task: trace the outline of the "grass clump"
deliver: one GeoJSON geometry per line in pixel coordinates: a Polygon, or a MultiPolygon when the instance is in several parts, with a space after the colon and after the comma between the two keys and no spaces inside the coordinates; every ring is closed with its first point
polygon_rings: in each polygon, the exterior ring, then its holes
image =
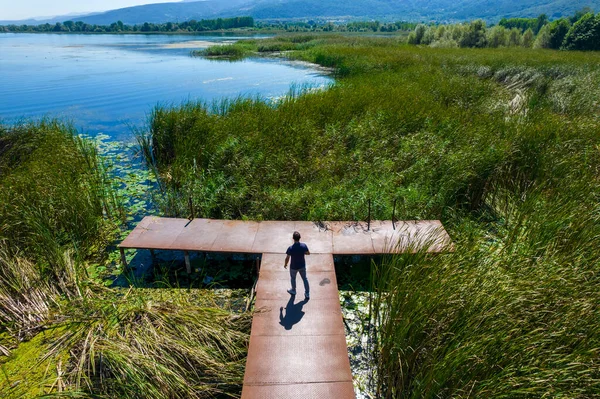
{"type": "Polygon", "coordinates": [[[79,294],[78,279],[86,278],[86,270],[72,259],[99,261],[102,257],[101,250],[113,239],[120,209],[95,148],[91,143],[79,138],[72,127],[55,121],[43,121],[0,128],[0,296],[3,300],[0,305],[0,331],[8,331],[19,340],[28,339],[39,330],[54,303],[62,296],[69,298],[79,294]]]}
{"type": "Polygon", "coordinates": [[[376,291],[374,308],[382,310],[377,328],[376,387],[381,397],[432,397],[439,396],[500,398],[562,396],[577,398],[595,397],[600,387],[600,375],[596,366],[599,356],[600,340],[596,332],[600,315],[597,266],[599,256],[596,246],[600,226],[598,218],[591,215],[575,196],[567,200],[538,193],[530,194],[525,201],[508,194],[496,204],[505,211],[505,222],[463,232],[455,253],[434,257],[424,255],[392,257],[375,268],[376,291]]]}
{"type": "Polygon", "coordinates": [[[230,44],[218,45],[210,46],[203,50],[192,51],[192,55],[197,56],[203,56],[217,58],[240,59],[246,57],[256,50],[256,47],[253,41],[247,41],[243,42],[238,42],[230,44]]]}
{"type": "Polygon", "coordinates": [[[66,350],[75,354],[65,375],[65,382],[75,391],[91,394],[135,398],[208,398],[226,396],[238,392],[242,382],[251,320],[249,314],[235,315],[207,304],[203,306],[186,296],[172,296],[166,293],[160,299],[143,291],[131,290],[124,292],[109,290],[100,290],[91,294],[92,298],[84,297],[69,304],[70,310],[66,319],[57,325],[65,331],[56,342],[53,350],[58,352],[66,350]]]}
{"type": "Polygon", "coordinates": [[[54,121],[43,121],[37,124],[31,123],[0,128],[0,239],[4,239],[13,250],[26,252],[28,257],[37,261],[51,263],[62,256],[62,247],[68,244],[85,257],[97,252],[97,248],[103,247],[111,240],[109,218],[119,217],[119,205],[112,192],[95,147],[91,142],[79,138],[73,127],[54,121]]]}

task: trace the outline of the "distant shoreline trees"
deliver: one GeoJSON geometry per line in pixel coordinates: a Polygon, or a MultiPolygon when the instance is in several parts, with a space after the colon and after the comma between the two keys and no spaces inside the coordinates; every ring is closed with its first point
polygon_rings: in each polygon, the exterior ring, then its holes
{"type": "Polygon", "coordinates": [[[62,23],[34,25],[0,25],[0,32],[25,33],[181,33],[226,30],[240,28],[251,28],[264,31],[311,32],[411,32],[419,23],[402,21],[382,23],[378,21],[357,21],[345,23],[335,23],[328,21],[292,21],[270,22],[255,22],[252,17],[237,17],[235,18],[223,18],[197,21],[193,20],[179,23],[171,22],[160,24],[148,23],[128,25],[120,21],[115,22],[109,25],[100,25],[90,24],[80,21],[66,21],[62,23]]]}
{"type": "Polygon", "coordinates": [[[572,16],[551,21],[543,14],[536,18],[504,18],[495,26],[487,27],[484,21],[478,20],[467,23],[448,25],[428,25],[420,24],[409,34],[408,43],[415,45],[427,45],[433,47],[489,48],[510,47],[540,48],[570,50],[600,50],[600,13],[594,14],[590,9],[585,9],[572,16]]]}
{"type": "Polygon", "coordinates": [[[426,24],[402,21],[383,23],[376,21],[358,21],[343,23],[336,23],[329,21],[305,21],[255,22],[252,17],[243,17],[194,20],[183,22],[170,22],[158,24],[146,22],[142,24],[128,25],[120,21],[107,25],[88,24],[81,21],[66,21],[62,23],[34,25],[12,25],[0,26],[0,32],[27,33],[188,33],[227,30],[239,28],[249,28],[260,31],[313,32],[364,32],[369,33],[408,32],[408,44],[447,48],[487,48],[510,47],[539,48],[571,50],[600,50],[600,13],[596,14],[588,7],[570,16],[551,21],[544,13],[536,18],[503,18],[495,25],[488,27],[482,19],[458,24],[426,24]]]}
{"type": "Polygon", "coordinates": [[[66,21],[62,23],[34,25],[10,25],[0,26],[0,32],[25,33],[178,33],[226,30],[228,29],[254,27],[254,19],[251,17],[236,17],[234,18],[204,19],[199,21],[193,20],[179,23],[175,22],[171,22],[159,24],[149,23],[130,25],[125,24],[120,21],[115,22],[109,25],[102,25],[90,24],[80,21],[66,21]]]}

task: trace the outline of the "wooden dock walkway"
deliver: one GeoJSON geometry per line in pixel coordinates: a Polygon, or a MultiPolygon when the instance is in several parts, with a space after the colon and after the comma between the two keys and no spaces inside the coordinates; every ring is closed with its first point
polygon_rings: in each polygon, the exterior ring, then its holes
{"type": "Polygon", "coordinates": [[[290,286],[290,273],[283,268],[285,254],[263,254],[259,281],[256,290],[255,315],[253,319],[250,342],[242,395],[242,399],[309,398],[355,398],[334,266],[332,254],[314,254],[306,257],[311,296],[310,300],[305,300],[303,283],[298,275],[297,296],[290,296],[286,291],[290,286]]]}
{"type": "Polygon", "coordinates": [[[145,217],[119,246],[126,267],[124,249],[177,250],[185,252],[187,271],[191,272],[188,253],[192,251],[206,252],[253,253],[262,254],[260,273],[256,288],[256,300],[242,395],[242,399],[309,398],[333,398],[338,399],[355,398],[334,266],[333,255],[368,255],[423,251],[436,253],[451,249],[452,245],[448,235],[439,221],[374,221],[368,224],[359,222],[287,222],[265,221],[261,222],[200,219],[193,220],[151,217],[145,217]],[[304,299],[302,279],[297,277],[297,297],[286,293],[290,285],[290,273],[283,268],[286,248],[292,243],[292,231],[300,232],[311,253],[306,259],[311,295],[310,300],[304,299]]]}

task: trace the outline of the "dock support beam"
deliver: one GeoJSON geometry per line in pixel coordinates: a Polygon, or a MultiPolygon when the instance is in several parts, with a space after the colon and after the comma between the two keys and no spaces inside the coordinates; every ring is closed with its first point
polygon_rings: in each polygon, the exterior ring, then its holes
{"type": "Polygon", "coordinates": [[[191,267],[190,256],[189,258],[189,253],[188,251],[184,251],[184,256],[186,268],[187,273],[190,274],[192,273],[191,267]]]}
{"type": "Polygon", "coordinates": [[[124,248],[119,248],[120,250],[121,260],[123,267],[124,270],[127,269],[128,266],[124,248]]]}

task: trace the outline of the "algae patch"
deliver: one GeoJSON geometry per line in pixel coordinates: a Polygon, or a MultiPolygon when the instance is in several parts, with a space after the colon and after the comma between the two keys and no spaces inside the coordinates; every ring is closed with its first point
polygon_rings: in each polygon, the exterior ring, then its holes
{"type": "Polygon", "coordinates": [[[44,359],[52,343],[60,334],[59,329],[49,329],[41,332],[29,341],[21,343],[9,356],[0,357],[0,397],[8,399],[15,398],[32,398],[58,391],[62,385],[60,377],[68,361],[68,353],[44,359]]]}

